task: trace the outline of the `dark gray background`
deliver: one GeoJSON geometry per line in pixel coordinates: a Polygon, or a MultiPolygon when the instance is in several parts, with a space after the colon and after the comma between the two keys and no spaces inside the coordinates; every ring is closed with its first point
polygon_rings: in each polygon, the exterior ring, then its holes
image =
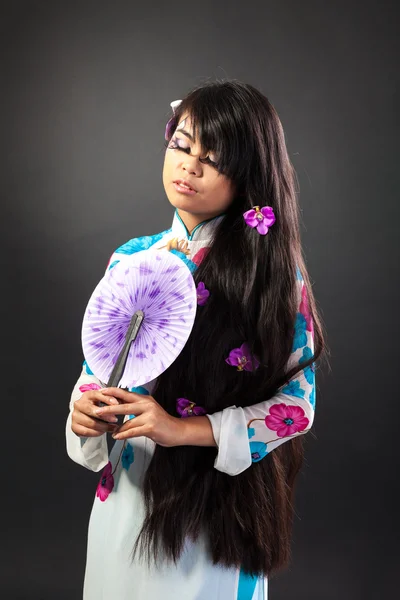
{"type": "Polygon", "coordinates": [[[80,331],[85,306],[114,249],[132,237],[154,233],[169,227],[173,216],[162,185],[163,135],[171,101],[182,97],[191,87],[209,78],[234,77],[257,86],[275,105],[283,123],[290,155],[298,174],[303,223],[302,236],[313,287],[327,329],[331,368],[318,371],[317,409],[313,433],[307,436],[307,460],[299,481],[292,566],[270,582],[270,600],[366,600],[389,597],[398,587],[398,415],[397,354],[399,293],[398,86],[396,2],[283,1],[277,2],[126,3],[114,2],[9,2],[2,8],[1,133],[2,317],[3,415],[2,557],[2,599],[81,599],[88,519],[99,475],[74,464],[66,454],[64,432],[70,394],[82,366],[80,331]]]}

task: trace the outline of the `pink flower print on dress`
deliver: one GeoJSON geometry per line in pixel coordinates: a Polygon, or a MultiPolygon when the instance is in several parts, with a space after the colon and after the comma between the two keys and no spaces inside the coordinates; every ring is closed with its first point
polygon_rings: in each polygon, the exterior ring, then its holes
{"type": "Polygon", "coordinates": [[[256,206],[251,209],[243,214],[244,219],[247,225],[253,228],[257,228],[258,233],[262,235],[266,235],[270,227],[275,223],[276,219],[272,207],[268,206],[262,207],[256,206]]]}
{"type": "Polygon", "coordinates": [[[186,417],[195,416],[201,416],[207,414],[204,408],[196,405],[197,404],[185,398],[178,398],[176,404],[176,409],[182,418],[186,417]]]}
{"type": "Polygon", "coordinates": [[[87,391],[94,390],[98,390],[102,389],[101,386],[95,383],[91,383],[89,384],[84,384],[79,387],[79,390],[83,393],[87,391]]]}
{"type": "Polygon", "coordinates": [[[312,317],[309,308],[307,292],[305,283],[302,288],[302,298],[299,309],[305,318],[306,322],[306,330],[310,331],[314,338],[314,330],[312,317]]]}
{"type": "Polygon", "coordinates": [[[203,282],[199,282],[198,286],[197,287],[197,303],[200,307],[201,306],[205,305],[210,294],[209,290],[205,289],[205,285],[203,282]]]}
{"type": "Polygon", "coordinates": [[[114,486],[114,478],[112,474],[112,466],[110,460],[106,466],[105,466],[103,471],[98,485],[96,491],[96,495],[103,503],[107,499],[114,486]]]}
{"type": "Polygon", "coordinates": [[[240,371],[246,370],[247,371],[252,371],[258,368],[260,363],[255,357],[251,358],[250,350],[248,345],[245,341],[240,348],[236,348],[231,351],[228,358],[224,360],[229,365],[237,367],[237,370],[240,371]]]}
{"type": "Polygon", "coordinates": [[[208,252],[209,252],[210,248],[208,247],[203,247],[193,256],[191,260],[198,266],[200,265],[202,261],[205,257],[208,252]]]}
{"type": "Polygon", "coordinates": [[[270,429],[276,431],[279,437],[286,437],[305,430],[309,424],[309,420],[305,415],[304,411],[300,406],[287,405],[284,403],[279,403],[271,406],[270,410],[270,414],[265,417],[265,425],[270,429]]]}

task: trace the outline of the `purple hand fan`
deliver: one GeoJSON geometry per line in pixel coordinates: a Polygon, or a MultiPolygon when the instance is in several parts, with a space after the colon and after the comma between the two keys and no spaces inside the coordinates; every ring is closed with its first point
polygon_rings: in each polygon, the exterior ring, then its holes
{"type": "Polygon", "coordinates": [[[148,249],[129,256],[124,255],[120,262],[110,269],[96,287],[89,301],[84,316],[82,328],[82,343],[84,355],[88,365],[98,379],[107,383],[107,387],[129,388],[143,385],[156,378],[169,367],[183,349],[192,329],[197,308],[197,295],[195,282],[188,268],[179,257],[165,250],[148,249]]]}

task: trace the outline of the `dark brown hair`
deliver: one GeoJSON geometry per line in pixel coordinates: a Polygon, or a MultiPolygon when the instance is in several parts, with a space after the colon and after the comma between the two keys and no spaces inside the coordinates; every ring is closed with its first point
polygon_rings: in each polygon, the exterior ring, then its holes
{"type": "MultiPolygon", "coordinates": [[[[195,282],[203,281],[211,292],[210,298],[197,314],[189,340],[178,358],[159,378],[153,396],[171,414],[176,416],[176,398],[186,397],[212,413],[233,405],[244,407],[269,399],[295,374],[318,359],[325,348],[322,326],[302,252],[299,223],[299,208],[295,188],[295,173],[288,156],[282,126],[275,109],[264,95],[252,86],[235,80],[220,82],[210,82],[191,91],[184,99],[176,113],[176,125],[184,114],[190,114],[195,135],[204,150],[213,152],[218,158],[218,169],[236,184],[237,194],[218,227],[210,250],[194,274],[195,282]],[[314,355],[287,373],[287,363],[292,350],[295,323],[298,306],[297,267],[301,273],[308,292],[308,302],[314,325],[314,355]],[[232,348],[240,346],[245,339],[262,364],[256,371],[238,373],[223,360],[232,348]],[[264,237],[245,224],[242,213],[255,205],[273,206],[276,222],[264,237]]],[[[204,535],[213,562],[229,567],[241,567],[249,573],[268,575],[288,565],[290,553],[295,481],[303,460],[303,436],[296,436],[235,477],[214,469],[216,448],[190,446],[168,448],[157,446],[144,479],[146,517],[134,549],[156,559],[163,555],[175,560],[180,556],[186,536],[195,539],[204,535]]]]}

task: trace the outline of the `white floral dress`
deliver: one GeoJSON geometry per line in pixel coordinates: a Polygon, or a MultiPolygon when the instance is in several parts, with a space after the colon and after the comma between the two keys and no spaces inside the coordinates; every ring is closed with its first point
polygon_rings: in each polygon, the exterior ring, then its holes
{"type": "MultiPolygon", "coordinates": [[[[132,564],[130,553],[142,524],[145,513],[141,489],[144,475],[155,448],[155,443],[145,437],[116,441],[109,455],[106,434],[93,438],[80,438],[71,430],[71,417],[74,402],[88,389],[98,389],[107,385],[95,377],[84,361],[82,372],[72,391],[66,427],[66,440],[67,452],[71,459],[86,468],[96,472],[102,471],[94,498],[88,529],[87,556],[83,595],[84,600],[267,600],[268,578],[252,578],[241,570],[213,565],[206,551],[205,540],[201,538],[195,543],[187,541],[184,551],[176,565],[166,562],[164,566],[147,565],[137,557],[132,564]]],[[[312,365],[301,371],[271,399],[245,408],[232,406],[208,416],[218,448],[214,467],[231,476],[237,475],[293,436],[303,434],[310,430],[314,419],[315,401],[315,373],[312,365]]],[[[211,242],[214,231],[222,216],[203,222],[189,235],[176,210],[171,228],[159,234],[132,239],[114,252],[107,267],[107,271],[131,254],[151,247],[164,248],[179,255],[193,273],[205,254],[211,242]]],[[[288,367],[300,363],[313,354],[313,325],[308,309],[306,290],[301,274],[298,270],[299,302],[293,348],[288,367]]],[[[131,389],[140,393],[153,393],[155,380],[143,387],[131,389]]]]}

